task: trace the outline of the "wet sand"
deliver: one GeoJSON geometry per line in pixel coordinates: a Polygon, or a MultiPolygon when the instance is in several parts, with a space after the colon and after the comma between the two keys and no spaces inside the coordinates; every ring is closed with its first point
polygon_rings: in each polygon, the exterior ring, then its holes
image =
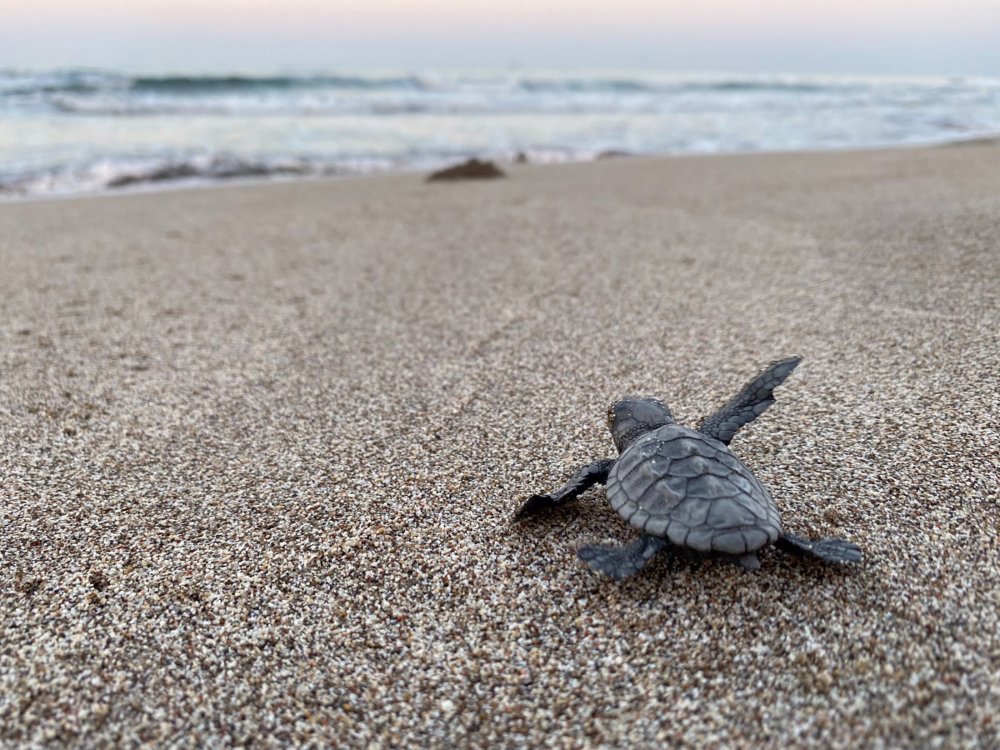
{"type": "Polygon", "coordinates": [[[997,747],[1000,742],[1000,448],[1000,147],[969,147],[847,153],[610,160],[580,165],[511,167],[504,181],[431,185],[407,175],[0,205],[0,742],[8,746],[75,745],[430,747],[997,747]],[[829,569],[764,549],[760,571],[660,554],[642,574],[621,584],[596,576],[575,559],[577,545],[632,537],[597,489],[540,521],[513,525],[511,515],[525,495],[560,485],[577,465],[613,454],[604,409],[622,393],[658,394],[689,425],[715,408],[770,359],[803,356],[772,408],[731,444],[774,494],[788,530],[808,536],[839,535],[861,544],[868,558],[857,570],[829,569]]]}

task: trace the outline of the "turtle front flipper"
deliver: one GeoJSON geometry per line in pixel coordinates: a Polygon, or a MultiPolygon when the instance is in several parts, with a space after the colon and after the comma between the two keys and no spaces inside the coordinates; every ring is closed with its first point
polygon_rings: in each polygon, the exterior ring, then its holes
{"type": "Polygon", "coordinates": [[[562,503],[577,497],[595,484],[605,484],[608,474],[617,459],[604,459],[581,467],[564,486],[553,492],[533,495],[527,499],[516,513],[517,518],[534,514],[545,509],[562,503]]]}
{"type": "Polygon", "coordinates": [[[578,556],[593,570],[619,580],[629,577],[639,572],[653,556],[668,544],[664,539],[645,534],[625,546],[611,545],[587,545],[578,549],[578,556]]]}
{"type": "Polygon", "coordinates": [[[774,362],[743,387],[737,395],[718,411],[705,419],[698,428],[698,431],[727,445],[729,444],[738,430],[758,417],[774,402],[773,390],[782,383],[800,362],[800,358],[794,357],[774,362]]]}
{"type": "Polygon", "coordinates": [[[863,551],[855,544],[841,539],[829,538],[814,540],[810,540],[791,534],[785,533],[774,543],[778,548],[787,553],[803,556],[810,556],[826,562],[840,564],[861,562],[863,558],[863,551]]]}

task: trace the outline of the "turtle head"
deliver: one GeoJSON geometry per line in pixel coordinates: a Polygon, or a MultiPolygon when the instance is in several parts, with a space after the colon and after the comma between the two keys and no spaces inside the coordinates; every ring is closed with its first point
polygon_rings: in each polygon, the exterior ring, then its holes
{"type": "Polygon", "coordinates": [[[608,407],[607,422],[617,449],[622,452],[639,436],[664,425],[673,423],[673,418],[667,406],[655,398],[625,397],[608,407]]]}

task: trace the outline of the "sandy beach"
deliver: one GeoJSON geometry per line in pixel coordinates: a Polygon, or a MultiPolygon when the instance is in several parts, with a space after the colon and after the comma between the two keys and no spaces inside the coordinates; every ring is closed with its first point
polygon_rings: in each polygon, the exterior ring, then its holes
{"type": "Polygon", "coordinates": [[[507,166],[507,179],[430,185],[414,174],[0,204],[0,745],[259,747],[997,748],[1000,740],[1000,147],[981,146],[834,153],[607,160],[558,166],[507,166]],[[633,537],[596,489],[539,521],[515,524],[511,516],[525,496],[559,486],[578,465],[614,454],[603,416],[609,403],[627,393],[658,395],[689,425],[713,410],[767,362],[790,354],[804,357],[772,408],[731,444],[775,496],[787,529],[806,536],[842,536],[864,547],[867,561],[853,570],[830,569],[765,548],[760,572],[662,553],[642,574],[621,584],[601,578],[576,560],[578,545],[633,537]]]}

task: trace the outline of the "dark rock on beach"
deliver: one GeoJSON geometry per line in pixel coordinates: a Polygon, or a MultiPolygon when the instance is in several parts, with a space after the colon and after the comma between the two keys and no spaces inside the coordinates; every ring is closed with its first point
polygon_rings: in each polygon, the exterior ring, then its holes
{"type": "Polygon", "coordinates": [[[473,158],[465,162],[432,173],[427,177],[427,182],[481,179],[493,179],[505,176],[504,172],[497,167],[492,161],[483,161],[473,158]]]}

